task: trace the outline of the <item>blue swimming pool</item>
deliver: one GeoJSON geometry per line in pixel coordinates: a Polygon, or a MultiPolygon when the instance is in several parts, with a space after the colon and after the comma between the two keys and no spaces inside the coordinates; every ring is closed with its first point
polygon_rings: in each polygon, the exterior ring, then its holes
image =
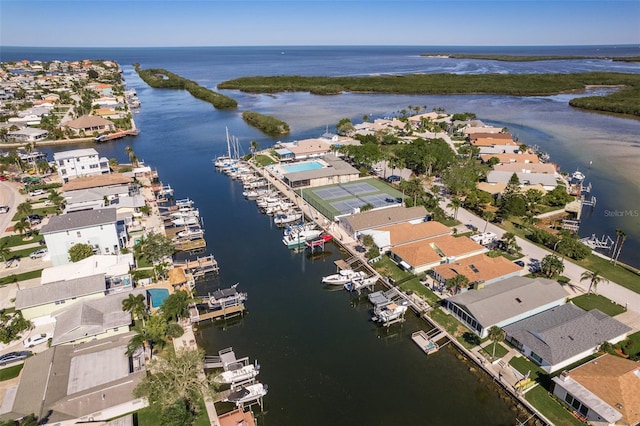
{"type": "Polygon", "coordinates": [[[160,307],[165,299],[169,296],[169,290],[162,288],[155,289],[148,289],[147,292],[148,297],[151,299],[151,307],[156,308],[160,307]]]}
{"type": "Polygon", "coordinates": [[[285,173],[289,173],[307,171],[319,169],[324,167],[323,164],[316,161],[308,162],[281,166],[285,173]]]}

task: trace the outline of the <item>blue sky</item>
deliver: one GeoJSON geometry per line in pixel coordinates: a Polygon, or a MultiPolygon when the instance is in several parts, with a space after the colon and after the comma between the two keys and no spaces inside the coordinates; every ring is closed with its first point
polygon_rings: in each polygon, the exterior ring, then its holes
{"type": "Polygon", "coordinates": [[[305,0],[287,1],[201,0],[197,1],[141,0],[86,0],[62,1],[0,0],[0,46],[92,47],[193,46],[324,45],[462,45],[468,46],[628,44],[640,44],[640,0],[574,1],[543,0],[539,1],[495,1],[397,0],[317,1],[305,0]]]}

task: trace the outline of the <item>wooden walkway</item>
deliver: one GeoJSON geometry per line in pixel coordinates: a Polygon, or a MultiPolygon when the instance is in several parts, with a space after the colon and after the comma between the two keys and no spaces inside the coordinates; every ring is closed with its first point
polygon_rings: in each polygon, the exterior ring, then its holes
{"type": "Polygon", "coordinates": [[[192,323],[197,322],[208,320],[214,320],[220,318],[225,318],[231,316],[240,315],[244,312],[245,308],[244,304],[236,305],[213,311],[204,313],[200,313],[197,307],[192,307],[189,309],[190,313],[190,319],[192,323]]]}

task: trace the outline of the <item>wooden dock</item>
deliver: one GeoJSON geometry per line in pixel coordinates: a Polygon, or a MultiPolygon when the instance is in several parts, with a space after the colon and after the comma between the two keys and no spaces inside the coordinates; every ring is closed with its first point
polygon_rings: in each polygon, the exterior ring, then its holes
{"type": "Polygon", "coordinates": [[[429,338],[427,333],[423,330],[415,331],[411,336],[412,340],[428,355],[434,353],[438,351],[439,347],[435,341],[435,340],[429,338]]]}
{"type": "Polygon", "coordinates": [[[191,306],[189,309],[191,323],[195,323],[207,320],[213,320],[222,319],[244,314],[245,308],[244,304],[239,305],[231,306],[227,307],[217,310],[208,312],[200,313],[199,309],[195,306],[191,306]]]}
{"type": "Polygon", "coordinates": [[[191,274],[195,278],[199,278],[203,276],[207,273],[214,272],[218,273],[219,269],[218,264],[213,255],[199,257],[194,260],[187,260],[181,263],[176,263],[175,266],[183,269],[187,272],[191,274]]]}

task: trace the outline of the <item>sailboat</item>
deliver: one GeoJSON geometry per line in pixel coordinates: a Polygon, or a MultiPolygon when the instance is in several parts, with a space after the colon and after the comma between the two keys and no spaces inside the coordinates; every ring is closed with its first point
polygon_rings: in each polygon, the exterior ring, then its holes
{"type": "Polygon", "coordinates": [[[216,168],[223,168],[232,166],[236,164],[237,160],[232,157],[231,152],[231,143],[228,128],[225,127],[226,133],[227,151],[227,155],[218,156],[213,161],[216,168]]]}

